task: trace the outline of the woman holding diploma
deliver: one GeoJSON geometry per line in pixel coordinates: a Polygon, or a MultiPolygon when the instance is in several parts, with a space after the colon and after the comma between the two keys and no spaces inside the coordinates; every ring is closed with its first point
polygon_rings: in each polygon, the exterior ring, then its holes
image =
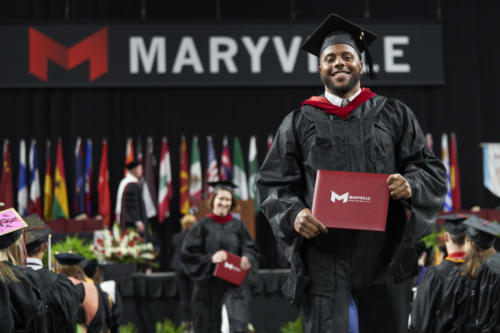
{"type": "MultiPolygon", "coordinates": [[[[241,257],[240,269],[247,270],[258,260],[258,251],[244,223],[239,219],[233,217],[230,213],[237,205],[232,191],[236,187],[233,183],[226,181],[208,183],[214,187],[214,192],[209,200],[211,212],[199,221],[189,232],[184,241],[181,252],[181,259],[185,271],[195,282],[192,311],[194,328],[196,333],[206,332],[210,333],[220,331],[222,306],[229,301],[233,304],[241,304],[246,302],[233,302],[238,298],[244,299],[248,290],[244,287],[245,281],[240,287],[213,276],[216,264],[226,261],[228,252],[241,257]]],[[[230,332],[246,332],[247,319],[246,313],[248,309],[227,306],[230,328],[230,332]]]]}

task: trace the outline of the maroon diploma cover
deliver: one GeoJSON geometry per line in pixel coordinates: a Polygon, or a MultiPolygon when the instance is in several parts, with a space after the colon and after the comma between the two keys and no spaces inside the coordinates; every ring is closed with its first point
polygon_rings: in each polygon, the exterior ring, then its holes
{"type": "Polygon", "coordinates": [[[227,255],[227,260],[223,262],[216,264],[216,266],[213,274],[214,276],[232,283],[236,285],[240,285],[243,281],[247,275],[248,270],[244,270],[240,268],[241,262],[241,257],[226,251],[227,255]]]}
{"type": "Polygon", "coordinates": [[[389,196],[389,190],[386,181],[389,175],[383,174],[365,173],[336,171],[318,170],[316,179],[312,210],[313,215],[321,221],[327,228],[336,228],[379,231],[385,231],[389,196]]]}

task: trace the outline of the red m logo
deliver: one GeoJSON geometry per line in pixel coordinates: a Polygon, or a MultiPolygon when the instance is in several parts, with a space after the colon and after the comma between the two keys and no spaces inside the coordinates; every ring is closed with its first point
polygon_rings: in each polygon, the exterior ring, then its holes
{"type": "Polygon", "coordinates": [[[48,61],[49,59],[68,70],[70,70],[89,59],[89,81],[93,81],[104,74],[108,71],[108,40],[107,27],[101,29],[85,39],[68,48],[64,46],[43,34],[30,26],[29,31],[29,72],[43,81],[48,81],[48,61]]]}

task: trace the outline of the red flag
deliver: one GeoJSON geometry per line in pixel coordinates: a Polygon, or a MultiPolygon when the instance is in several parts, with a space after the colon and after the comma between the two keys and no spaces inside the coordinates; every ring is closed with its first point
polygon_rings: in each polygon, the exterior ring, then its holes
{"type": "Polygon", "coordinates": [[[460,182],[458,162],[457,154],[456,139],[455,133],[452,133],[451,136],[450,159],[450,174],[451,192],[452,198],[453,210],[457,210],[461,209],[461,199],[460,182]]]}
{"type": "Polygon", "coordinates": [[[8,140],[5,140],[3,150],[3,162],[2,173],[0,183],[0,202],[4,203],[2,209],[9,208],[13,208],[14,204],[12,178],[12,171],[11,166],[12,166],[9,147],[8,140]]]}
{"type": "Polygon", "coordinates": [[[180,212],[183,214],[189,214],[189,165],[187,148],[186,141],[184,135],[181,139],[181,154],[180,177],[180,212]]]}
{"type": "MultiPolygon", "coordinates": [[[[127,138],[126,149],[125,165],[133,161],[134,159],[134,153],[133,142],[132,138],[129,138],[128,140],[127,138]]],[[[124,175],[126,175],[128,170],[125,167],[124,171],[124,175]]]]}
{"type": "Polygon", "coordinates": [[[102,147],[101,159],[99,172],[99,176],[97,188],[98,196],[98,213],[102,215],[107,225],[109,226],[111,221],[111,203],[109,183],[108,157],[108,144],[106,140],[103,140],[102,147]]]}
{"type": "Polygon", "coordinates": [[[271,147],[273,142],[273,138],[272,134],[269,134],[267,140],[267,151],[268,153],[271,147]]]}

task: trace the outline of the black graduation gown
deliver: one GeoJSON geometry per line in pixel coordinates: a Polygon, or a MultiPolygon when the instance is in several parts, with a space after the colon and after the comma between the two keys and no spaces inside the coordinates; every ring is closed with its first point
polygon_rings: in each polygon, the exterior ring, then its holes
{"type": "Polygon", "coordinates": [[[107,332],[109,328],[113,325],[112,320],[112,315],[110,301],[107,294],[101,289],[99,285],[94,284],[98,291],[99,305],[96,314],[90,323],[87,329],[87,333],[103,333],[107,332]]]}
{"type": "Polygon", "coordinates": [[[179,292],[181,319],[183,321],[191,321],[191,313],[190,306],[193,287],[193,284],[190,277],[185,273],[181,264],[181,250],[183,242],[189,230],[185,229],[173,235],[172,240],[173,254],[170,266],[175,272],[175,280],[177,288],[179,292]]]}
{"type": "MultiPolygon", "coordinates": [[[[212,255],[219,250],[224,250],[240,256],[246,256],[250,259],[252,266],[256,265],[258,257],[258,251],[245,225],[241,220],[234,218],[225,223],[218,223],[209,217],[205,217],[195,224],[186,236],[182,246],[181,255],[182,264],[187,275],[196,281],[193,293],[193,305],[192,312],[194,328],[196,333],[211,333],[220,331],[221,323],[221,312],[222,306],[227,300],[244,295],[246,286],[243,282],[239,287],[221,279],[213,277],[214,265],[211,260],[212,255]]],[[[248,312],[248,308],[239,307],[236,309],[226,304],[231,326],[231,318],[245,318],[249,316],[243,312],[248,312]]],[[[245,330],[246,328],[238,327],[230,326],[231,332],[245,330]]],[[[241,305],[243,302],[232,302],[241,305]]]]}
{"type": "MultiPolygon", "coordinates": [[[[373,286],[392,286],[396,283],[403,283],[418,273],[415,240],[432,231],[433,224],[442,204],[446,190],[446,172],[444,166],[428,147],[423,133],[412,111],[399,100],[376,95],[354,110],[346,119],[333,115],[309,104],[288,114],[280,125],[271,148],[260,170],[257,183],[261,209],[269,221],[279,244],[291,265],[290,276],[282,288],[286,299],[292,303],[297,303],[313,317],[315,305],[308,300],[300,301],[307,287],[307,296],[315,295],[334,299],[334,326],[341,332],[347,331],[348,309],[351,290],[358,305],[361,332],[391,330],[390,324],[399,321],[400,328],[409,312],[409,286],[401,286],[402,298],[407,304],[402,305],[388,299],[385,307],[360,297],[378,297],[386,291],[370,293],[365,290],[373,286]],[[296,215],[303,209],[312,207],[316,173],[319,169],[391,174],[400,173],[406,178],[412,189],[412,199],[389,202],[386,232],[378,232],[334,229],[311,240],[306,240],[294,231],[293,225],[296,215]],[[375,325],[371,320],[380,317],[397,319],[375,325]],[[365,320],[365,315],[377,311],[386,312],[365,320]],[[412,211],[409,221],[405,207],[412,211]]],[[[328,330],[317,327],[317,332],[328,330]]]]}
{"type": "Polygon", "coordinates": [[[497,253],[483,262],[479,270],[476,287],[477,303],[477,311],[478,323],[483,333],[490,332],[500,332],[500,253],[497,253]]]}
{"type": "Polygon", "coordinates": [[[85,294],[84,290],[82,285],[75,285],[69,280],[65,274],[57,274],[53,273],[46,268],[42,268],[37,271],[27,267],[26,273],[31,282],[38,287],[47,306],[47,327],[49,332],[65,332],[63,333],[75,332],[75,325],[78,313],[85,294]]]}
{"type": "Polygon", "coordinates": [[[11,311],[10,310],[10,304],[9,293],[7,285],[0,279],[0,309],[2,309],[0,312],[0,322],[5,332],[12,332],[14,329],[14,319],[11,311]]]}
{"type": "MultiPolygon", "coordinates": [[[[46,305],[39,289],[30,281],[25,272],[27,268],[16,266],[8,262],[4,261],[5,264],[9,265],[14,272],[19,282],[5,283],[6,288],[7,286],[11,315],[14,325],[14,332],[19,333],[27,332],[34,333],[48,333],[46,318],[46,305]]],[[[0,311],[4,311],[8,308],[2,308],[0,311]]],[[[3,331],[3,321],[0,326],[3,331]]]]}
{"type": "Polygon", "coordinates": [[[147,219],[145,207],[142,195],[142,188],[140,184],[135,182],[131,182],[125,187],[124,192],[122,198],[122,205],[121,218],[122,226],[129,228],[135,228],[135,223],[138,221],[142,221],[147,228],[147,219]]]}
{"type": "Polygon", "coordinates": [[[451,272],[445,284],[441,305],[441,326],[439,332],[470,333],[481,332],[477,322],[477,313],[475,289],[476,287],[476,281],[470,277],[462,275],[463,267],[451,271],[451,272]]]}
{"type": "Polygon", "coordinates": [[[440,328],[442,324],[440,319],[441,302],[446,280],[453,270],[462,265],[464,263],[445,260],[439,265],[430,267],[426,272],[421,282],[418,287],[416,296],[411,315],[411,321],[414,333],[427,333],[440,332],[440,328]]]}

